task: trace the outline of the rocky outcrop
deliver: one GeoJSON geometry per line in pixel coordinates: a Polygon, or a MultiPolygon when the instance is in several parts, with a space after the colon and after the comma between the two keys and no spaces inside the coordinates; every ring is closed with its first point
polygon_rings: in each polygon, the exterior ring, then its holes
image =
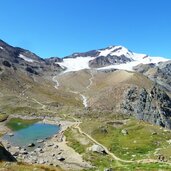
{"type": "Polygon", "coordinates": [[[21,71],[25,73],[26,72],[29,76],[32,75],[45,75],[48,73],[60,72],[62,68],[58,65],[53,62],[58,59],[56,58],[44,59],[40,57],[28,50],[17,47],[10,46],[10,45],[5,42],[1,40],[0,41],[0,66],[7,68],[9,68],[12,70],[16,70],[21,71]]]}
{"type": "Polygon", "coordinates": [[[121,55],[123,56],[114,56],[108,55],[106,56],[100,56],[90,61],[89,62],[89,66],[92,68],[96,68],[103,67],[116,64],[122,64],[127,62],[131,62],[132,61],[131,59],[126,57],[127,56],[121,55]]]}
{"type": "Polygon", "coordinates": [[[55,57],[49,57],[51,58],[46,58],[45,60],[47,64],[52,64],[56,62],[63,62],[63,58],[55,57]]]}
{"type": "Polygon", "coordinates": [[[168,62],[162,62],[157,65],[157,66],[154,64],[141,64],[133,68],[136,71],[141,73],[145,75],[153,81],[160,85],[161,87],[170,92],[171,92],[171,61],[166,61],[168,62]]]}
{"type": "Polygon", "coordinates": [[[125,91],[122,104],[120,106],[123,113],[124,113],[135,116],[135,118],[155,124],[164,127],[171,129],[171,118],[170,120],[171,114],[171,100],[169,96],[162,90],[156,86],[154,86],[149,92],[145,89],[138,89],[138,87],[134,86],[129,89],[125,91]]]}
{"type": "Polygon", "coordinates": [[[84,57],[96,57],[101,53],[97,50],[91,50],[91,51],[80,53],[74,53],[71,55],[64,57],[65,58],[72,58],[81,57],[79,56],[84,57]]]}
{"type": "Polygon", "coordinates": [[[15,162],[16,160],[11,154],[11,153],[6,150],[3,146],[4,145],[0,144],[0,161],[4,161],[15,162]]]}

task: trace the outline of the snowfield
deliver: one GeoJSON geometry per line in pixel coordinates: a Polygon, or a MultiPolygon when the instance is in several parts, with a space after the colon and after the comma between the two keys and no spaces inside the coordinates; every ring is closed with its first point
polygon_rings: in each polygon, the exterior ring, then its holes
{"type": "Polygon", "coordinates": [[[22,58],[23,59],[28,62],[34,62],[34,60],[27,57],[21,54],[20,53],[18,57],[22,58]]]}
{"type": "Polygon", "coordinates": [[[79,57],[75,58],[67,58],[62,60],[64,61],[59,63],[58,61],[57,64],[58,64],[62,67],[66,67],[68,69],[64,72],[77,71],[84,69],[90,69],[89,64],[88,66],[89,61],[93,59],[92,57],[79,57]]]}
{"type": "Polygon", "coordinates": [[[105,67],[99,68],[97,68],[97,70],[110,69],[120,69],[124,70],[133,71],[133,67],[139,64],[146,64],[153,63],[157,65],[160,62],[164,62],[170,60],[162,57],[151,57],[145,54],[140,54],[132,52],[126,48],[122,46],[111,46],[107,48],[102,50],[97,50],[101,53],[96,57],[83,57],[69,58],[63,59],[63,62],[57,62],[61,67],[65,67],[68,69],[64,72],[77,71],[84,69],[90,69],[89,65],[89,61],[100,56],[105,56],[105,57],[109,55],[112,56],[121,56],[123,55],[128,58],[131,59],[131,62],[123,63],[125,64],[120,64],[110,65],[105,67]]]}

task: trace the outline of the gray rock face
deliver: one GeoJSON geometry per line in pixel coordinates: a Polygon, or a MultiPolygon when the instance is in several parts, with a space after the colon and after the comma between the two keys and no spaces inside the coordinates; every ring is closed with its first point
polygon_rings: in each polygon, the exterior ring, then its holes
{"type": "Polygon", "coordinates": [[[71,55],[70,55],[63,58],[72,58],[81,57],[79,56],[84,57],[96,57],[101,53],[99,51],[95,50],[91,50],[91,51],[80,53],[74,53],[71,55]]]}
{"type": "Polygon", "coordinates": [[[56,62],[63,62],[63,59],[58,57],[51,57],[46,59],[45,58],[46,63],[50,64],[54,64],[56,62]]]}
{"type": "Polygon", "coordinates": [[[134,115],[137,119],[145,121],[164,127],[171,129],[171,118],[170,120],[171,114],[171,100],[169,96],[166,93],[156,86],[155,86],[149,91],[148,91],[144,89],[138,89],[138,87],[132,87],[125,92],[124,95],[123,102],[120,107],[124,114],[125,113],[130,115],[134,115]]]}
{"type": "Polygon", "coordinates": [[[122,64],[127,62],[131,62],[132,61],[131,59],[124,56],[125,55],[119,56],[113,56],[110,55],[106,56],[100,56],[94,59],[89,62],[89,66],[92,68],[96,68],[103,67],[116,64],[122,64]]]}
{"type": "Polygon", "coordinates": [[[135,71],[142,73],[148,77],[153,81],[160,85],[161,87],[170,92],[171,92],[171,61],[166,61],[168,62],[162,62],[157,65],[157,66],[154,64],[141,64],[135,67],[134,68],[135,71]]]}

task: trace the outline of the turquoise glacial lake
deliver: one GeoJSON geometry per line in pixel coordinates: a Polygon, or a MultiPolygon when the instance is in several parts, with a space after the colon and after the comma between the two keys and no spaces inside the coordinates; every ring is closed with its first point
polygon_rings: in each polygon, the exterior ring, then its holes
{"type": "Polygon", "coordinates": [[[58,125],[54,125],[41,123],[35,123],[25,128],[21,129],[17,131],[12,132],[13,134],[13,136],[11,136],[7,134],[3,136],[3,138],[13,145],[16,146],[22,147],[26,147],[31,143],[35,143],[37,147],[37,144],[38,146],[37,140],[46,140],[46,139],[51,137],[55,134],[59,132],[60,128],[58,125]]]}

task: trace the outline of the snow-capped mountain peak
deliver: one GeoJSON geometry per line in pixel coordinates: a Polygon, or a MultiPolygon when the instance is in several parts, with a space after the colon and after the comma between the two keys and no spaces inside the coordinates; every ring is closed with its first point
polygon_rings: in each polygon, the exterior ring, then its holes
{"type": "Polygon", "coordinates": [[[135,53],[131,51],[123,46],[110,46],[104,49],[94,50],[82,53],[75,53],[70,56],[63,58],[63,62],[56,62],[63,67],[65,67],[68,69],[64,72],[75,71],[77,71],[83,69],[95,68],[98,69],[108,69],[112,68],[119,69],[128,70],[132,71],[134,66],[138,65],[139,64],[147,64],[151,63],[158,64],[159,62],[163,62],[168,61],[168,59],[160,57],[151,57],[145,54],[143,54],[135,53]]]}
{"type": "Polygon", "coordinates": [[[128,49],[123,46],[109,46],[108,48],[101,50],[98,51],[100,52],[99,56],[109,56],[107,55],[114,56],[124,56],[128,58],[133,60],[137,60],[137,58],[144,58],[148,56],[149,55],[144,54],[140,54],[134,53],[128,49]]]}

